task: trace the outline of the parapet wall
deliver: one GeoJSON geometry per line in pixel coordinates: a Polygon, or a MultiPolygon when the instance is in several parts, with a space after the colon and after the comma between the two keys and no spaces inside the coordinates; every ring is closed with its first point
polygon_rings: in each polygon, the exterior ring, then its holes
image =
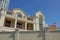
{"type": "MultiPolygon", "coordinates": [[[[22,31],[20,32],[19,33],[19,40],[43,40],[44,35],[43,34],[42,32],[36,31],[29,31],[31,32],[27,31],[22,31]]],[[[12,38],[13,34],[12,36],[10,35],[14,32],[0,32],[0,40],[13,40],[13,36],[12,38]]]]}
{"type": "MultiPolygon", "coordinates": [[[[19,34],[19,40],[47,40],[45,35],[44,34],[46,33],[39,31],[20,31],[19,34]]],[[[60,40],[60,30],[49,30],[48,33],[48,40],[60,40]]],[[[15,35],[11,35],[15,32],[10,31],[12,32],[8,32],[2,31],[4,32],[0,32],[0,40],[13,40],[13,37],[11,37],[15,35]]]]}
{"type": "Polygon", "coordinates": [[[58,30],[50,30],[49,33],[49,40],[60,40],[60,29],[58,30]]]}

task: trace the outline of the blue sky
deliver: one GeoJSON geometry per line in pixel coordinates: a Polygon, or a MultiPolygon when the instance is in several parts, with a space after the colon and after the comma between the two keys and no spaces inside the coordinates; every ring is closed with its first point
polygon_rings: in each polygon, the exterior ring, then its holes
{"type": "Polygon", "coordinates": [[[57,25],[58,26],[60,26],[60,0],[10,0],[9,10],[11,10],[15,8],[19,8],[23,10],[26,14],[30,14],[32,17],[35,13],[36,12],[41,10],[45,16],[46,18],[46,22],[49,26],[50,25],[55,22],[57,25]]]}

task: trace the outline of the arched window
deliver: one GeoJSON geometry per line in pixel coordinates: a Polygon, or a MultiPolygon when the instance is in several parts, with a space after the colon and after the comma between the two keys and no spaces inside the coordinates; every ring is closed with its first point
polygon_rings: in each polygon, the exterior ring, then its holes
{"type": "Polygon", "coordinates": [[[22,18],[22,14],[19,12],[15,12],[17,13],[17,17],[18,17],[22,18]]]}

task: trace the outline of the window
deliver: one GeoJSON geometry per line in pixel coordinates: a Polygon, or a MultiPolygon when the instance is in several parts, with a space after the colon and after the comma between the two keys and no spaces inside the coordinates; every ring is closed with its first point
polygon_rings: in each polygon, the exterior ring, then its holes
{"type": "Polygon", "coordinates": [[[39,30],[43,30],[43,25],[41,24],[39,24],[39,30]]]}
{"type": "Polygon", "coordinates": [[[17,28],[23,29],[22,28],[22,24],[21,23],[17,23],[17,28]]]}
{"type": "Polygon", "coordinates": [[[22,18],[22,14],[19,12],[15,12],[17,13],[17,17],[18,17],[22,18]]]}
{"type": "Polygon", "coordinates": [[[11,21],[5,21],[5,25],[6,27],[10,27],[11,21]]]}
{"type": "Polygon", "coordinates": [[[40,14],[39,19],[39,24],[43,24],[42,23],[43,18],[40,14]]]}
{"type": "Polygon", "coordinates": [[[43,18],[40,14],[39,19],[39,29],[42,30],[43,30],[43,18]]]}

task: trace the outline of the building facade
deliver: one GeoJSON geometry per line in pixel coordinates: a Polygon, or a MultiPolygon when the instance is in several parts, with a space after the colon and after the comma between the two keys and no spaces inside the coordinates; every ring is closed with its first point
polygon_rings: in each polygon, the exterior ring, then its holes
{"type": "Polygon", "coordinates": [[[34,30],[38,31],[39,30],[43,30],[43,27],[45,27],[45,17],[44,16],[40,11],[36,12],[35,16],[32,18],[31,18],[25,14],[25,12],[20,9],[13,9],[12,11],[6,10],[5,11],[3,10],[1,11],[0,22],[0,26],[2,27],[6,27],[10,28],[8,27],[13,28],[19,28],[25,30],[34,30]]]}
{"type": "Polygon", "coordinates": [[[33,18],[32,19],[29,15],[28,17],[25,12],[21,9],[17,8],[12,10],[13,11],[8,10],[8,6],[10,1],[8,0],[0,0],[0,24],[1,28],[8,28],[6,29],[13,28],[11,29],[20,28],[22,30],[30,30],[39,31],[40,29],[40,31],[44,29],[42,28],[46,26],[45,20],[45,17],[42,13],[41,11],[36,12],[33,18]]]}
{"type": "Polygon", "coordinates": [[[3,8],[4,9],[8,9],[9,4],[10,0],[0,0],[0,9],[3,8]]]}

